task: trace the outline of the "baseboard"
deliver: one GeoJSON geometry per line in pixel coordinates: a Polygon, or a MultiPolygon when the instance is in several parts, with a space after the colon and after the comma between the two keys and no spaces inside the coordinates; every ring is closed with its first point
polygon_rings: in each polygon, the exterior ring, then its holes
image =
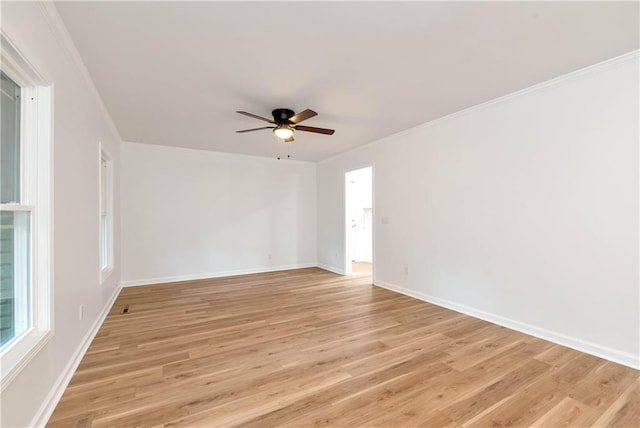
{"type": "Polygon", "coordinates": [[[346,275],[346,272],[343,270],[337,268],[322,264],[318,263],[316,266],[320,268],[328,271],[334,273],[341,275],[346,275]]]}
{"type": "Polygon", "coordinates": [[[51,416],[82,359],[104,321],[115,301],[122,287],[118,286],[103,309],[101,313],[83,339],[70,362],[67,365],[58,379],[55,385],[45,399],[43,404],[38,411],[29,426],[32,427],[44,427],[51,416]]]}
{"type": "Polygon", "coordinates": [[[640,356],[624,352],[560,333],[504,317],[433,296],[375,279],[374,285],[430,303],[505,327],[592,355],[623,365],[636,369],[640,369],[640,356]]]}
{"type": "Polygon", "coordinates": [[[161,277],[145,279],[121,281],[122,287],[127,287],[147,285],[176,282],[198,280],[242,275],[272,272],[313,267],[319,266],[314,262],[312,263],[294,264],[263,268],[246,269],[229,271],[224,271],[186,275],[182,275],[167,277],[161,277]]]}

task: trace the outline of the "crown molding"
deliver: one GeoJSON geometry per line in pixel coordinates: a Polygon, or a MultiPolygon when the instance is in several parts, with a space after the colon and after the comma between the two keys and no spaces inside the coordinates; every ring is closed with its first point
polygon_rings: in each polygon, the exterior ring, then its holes
{"type": "Polygon", "coordinates": [[[53,1],[48,0],[38,2],[49,26],[52,31],[57,42],[70,60],[75,64],[77,68],[83,76],[90,90],[97,102],[102,113],[108,124],[109,128],[118,141],[122,143],[122,138],[113,120],[108,111],[92,78],[63,21],[53,1]]]}
{"type": "Polygon", "coordinates": [[[544,91],[588,76],[626,63],[632,61],[636,61],[640,59],[640,50],[634,50],[629,52],[579,69],[504,95],[463,109],[395,133],[378,139],[368,143],[318,161],[317,163],[321,164],[333,161],[347,154],[356,153],[362,150],[369,149],[390,139],[410,135],[439,124],[471,113],[489,108],[493,106],[502,104],[527,95],[544,91]]]}

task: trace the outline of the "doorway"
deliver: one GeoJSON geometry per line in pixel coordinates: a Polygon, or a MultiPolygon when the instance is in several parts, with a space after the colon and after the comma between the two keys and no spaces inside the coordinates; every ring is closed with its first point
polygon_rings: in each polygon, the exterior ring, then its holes
{"type": "Polygon", "coordinates": [[[373,248],[374,220],[373,181],[373,165],[362,168],[345,172],[345,237],[345,274],[350,275],[373,275],[373,248]]]}

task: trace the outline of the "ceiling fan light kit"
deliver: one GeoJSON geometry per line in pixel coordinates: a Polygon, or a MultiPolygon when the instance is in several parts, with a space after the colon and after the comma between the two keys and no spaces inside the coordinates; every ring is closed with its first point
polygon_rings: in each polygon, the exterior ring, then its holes
{"type": "Polygon", "coordinates": [[[266,129],[271,129],[275,135],[286,143],[294,142],[294,130],[316,133],[328,135],[333,135],[335,130],[331,129],[311,127],[298,125],[301,122],[317,115],[315,111],[308,109],[302,111],[296,114],[293,110],[284,108],[277,108],[272,111],[273,120],[269,119],[250,113],[243,111],[237,111],[237,113],[267,122],[276,125],[235,131],[238,133],[243,133],[266,129]]]}
{"type": "Polygon", "coordinates": [[[289,125],[283,124],[279,125],[273,129],[274,134],[281,139],[285,140],[293,136],[294,131],[293,130],[289,125]]]}

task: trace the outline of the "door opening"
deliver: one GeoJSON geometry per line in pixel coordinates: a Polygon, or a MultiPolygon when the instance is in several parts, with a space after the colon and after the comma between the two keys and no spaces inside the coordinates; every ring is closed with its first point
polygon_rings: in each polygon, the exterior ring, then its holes
{"type": "Polygon", "coordinates": [[[349,275],[354,274],[372,276],[374,256],[373,245],[374,204],[373,197],[373,166],[345,172],[345,217],[346,223],[345,256],[345,273],[349,275]]]}

